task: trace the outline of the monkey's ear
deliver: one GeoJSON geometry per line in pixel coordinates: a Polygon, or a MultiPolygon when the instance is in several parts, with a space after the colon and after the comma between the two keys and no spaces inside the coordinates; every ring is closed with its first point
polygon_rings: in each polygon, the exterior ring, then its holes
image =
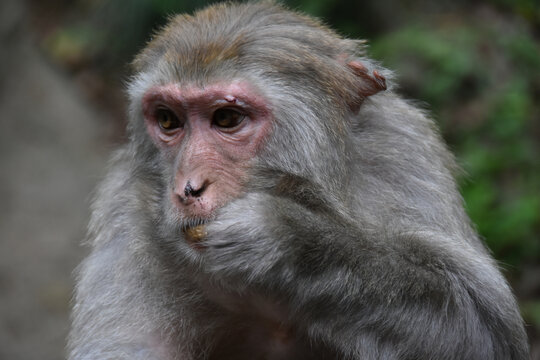
{"type": "Polygon", "coordinates": [[[352,70],[354,74],[362,80],[361,84],[358,90],[358,94],[363,98],[371,96],[379,92],[387,89],[386,85],[386,81],[385,77],[380,74],[375,70],[373,71],[371,76],[368,72],[368,70],[360,61],[354,60],[347,63],[347,66],[352,70]]]}

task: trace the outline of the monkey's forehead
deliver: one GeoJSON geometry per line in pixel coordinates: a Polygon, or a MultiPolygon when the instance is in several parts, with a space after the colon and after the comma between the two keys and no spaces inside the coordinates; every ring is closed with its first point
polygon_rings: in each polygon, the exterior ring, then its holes
{"type": "Polygon", "coordinates": [[[180,77],[184,78],[195,72],[211,72],[226,66],[230,68],[237,66],[243,69],[253,64],[266,66],[269,70],[281,73],[298,73],[320,69],[328,66],[329,62],[353,54],[359,50],[358,42],[343,39],[315,19],[285,9],[278,5],[266,2],[245,4],[218,4],[207,8],[192,15],[178,15],[171,20],[136,58],[133,64],[137,72],[148,71],[162,62],[174,67],[180,77]]]}

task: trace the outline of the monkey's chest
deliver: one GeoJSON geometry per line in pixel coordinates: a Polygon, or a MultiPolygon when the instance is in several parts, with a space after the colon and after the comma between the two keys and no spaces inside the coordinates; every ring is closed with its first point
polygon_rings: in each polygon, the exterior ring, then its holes
{"type": "Polygon", "coordinates": [[[270,321],[265,318],[251,318],[247,320],[244,318],[240,318],[228,324],[224,332],[224,336],[220,338],[209,359],[216,360],[234,359],[237,360],[258,359],[262,360],[309,359],[333,359],[328,350],[312,342],[308,342],[305,337],[294,329],[285,326],[278,322],[270,321]]]}
{"type": "Polygon", "coordinates": [[[308,340],[301,330],[287,323],[285,310],[277,304],[269,301],[265,297],[255,296],[238,298],[220,293],[219,295],[214,293],[212,298],[218,301],[222,310],[226,315],[222,325],[220,335],[209,359],[215,360],[230,359],[240,360],[245,359],[277,360],[294,359],[330,359],[337,358],[331,351],[312,339],[308,340]]]}
{"type": "Polygon", "coordinates": [[[264,321],[258,321],[251,319],[248,321],[242,319],[228,324],[223,337],[219,341],[213,351],[210,359],[297,359],[304,346],[294,333],[289,329],[280,328],[277,324],[270,324],[264,321]]]}

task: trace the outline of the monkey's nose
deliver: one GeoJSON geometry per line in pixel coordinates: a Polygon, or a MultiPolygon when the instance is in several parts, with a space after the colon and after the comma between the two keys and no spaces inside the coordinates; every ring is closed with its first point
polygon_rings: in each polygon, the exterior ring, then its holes
{"type": "Polygon", "coordinates": [[[189,179],[184,189],[184,194],[186,198],[190,197],[194,197],[195,198],[200,197],[207,187],[207,183],[203,182],[200,184],[193,185],[189,179]]]}

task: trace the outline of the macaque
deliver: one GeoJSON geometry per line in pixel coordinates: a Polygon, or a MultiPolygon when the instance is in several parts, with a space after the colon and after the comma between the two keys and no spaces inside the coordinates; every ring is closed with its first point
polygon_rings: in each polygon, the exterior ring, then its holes
{"type": "Polygon", "coordinates": [[[390,72],[366,57],[362,41],[344,39],[315,19],[267,2],[215,5],[193,14],[174,17],[136,58],[128,90],[130,102],[129,142],[113,156],[108,174],[97,191],[87,239],[93,250],[79,268],[69,344],[69,359],[282,359],[441,360],[528,359],[528,347],[522,319],[509,286],[469,222],[453,177],[457,166],[428,116],[395,93],[390,72]]]}

